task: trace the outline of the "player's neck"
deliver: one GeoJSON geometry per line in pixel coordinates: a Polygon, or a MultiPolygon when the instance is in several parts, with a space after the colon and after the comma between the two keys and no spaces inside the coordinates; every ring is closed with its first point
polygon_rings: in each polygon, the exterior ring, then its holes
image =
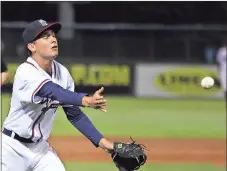
{"type": "Polygon", "coordinates": [[[46,72],[51,75],[52,71],[52,64],[53,60],[48,60],[41,57],[38,57],[34,55],[33,54],[32,59],[36,61],[36,62],[39,66],[41,68],[46,72]]]}

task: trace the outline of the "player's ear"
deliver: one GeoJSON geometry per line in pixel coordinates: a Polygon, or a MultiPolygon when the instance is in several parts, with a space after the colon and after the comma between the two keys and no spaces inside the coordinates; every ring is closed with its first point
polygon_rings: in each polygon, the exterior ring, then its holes
{"type": "Polygon", "coordinates": [[[36,50],[35,44],[33,43],[28,43],[27,47],[31,52],[35,52],[36,50]]]}

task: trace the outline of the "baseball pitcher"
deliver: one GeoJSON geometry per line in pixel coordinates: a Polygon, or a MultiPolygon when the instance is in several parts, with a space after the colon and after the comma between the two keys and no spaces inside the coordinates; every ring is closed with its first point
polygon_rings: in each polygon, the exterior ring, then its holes
{"type": "MultiPolygon", "coordinates": [[[[131,171],[137,169],[146,162],[146,155],[142,146],[134,142],[130,143],[116,142],[112,142],[106,139],[95,127],[86,115],[80,109],[80,107],[88,107],[106,112],[105,108],[107,101],[102,95],[104,89],[103,87],[98,90],[91,96],[86,93],[81,93],[75,92],[74,82],[66,67],[65,67],[54,59],[58,56],[58,43],[56,35],[61,29],[61,25],[57,22],[48,24],[46,21],[40,19],[29,23],[22,35],[25,44],[28,50],[30,55],[25,62],[18,67],[14,78],[13,89],[9,113],[3,124],[2,133],[2,171],[65,171],[64,167],[54,150],[47,141],[52,129],[53,123],[57,108],[61,106],[71,124],[93,143],[94,147],[100,147],[109,153],[113,160],[119,170],[131,171]]],[[[75,143],[75,148],[77,148],[75,143]]]]}

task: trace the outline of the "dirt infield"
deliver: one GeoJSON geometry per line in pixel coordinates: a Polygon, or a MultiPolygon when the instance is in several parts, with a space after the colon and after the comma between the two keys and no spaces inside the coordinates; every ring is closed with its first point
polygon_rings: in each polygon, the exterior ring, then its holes
{"type": "MultiPolygon", "coordinates": [[[[145,145],[150,151],[146,151],[148,155],[148,162],[151,163],[207,163],[214,164],[219,166],[226,167],[226,140],[187,140],[165,139],[160,139],[136,138],[137,142],[145,145]]],[[[86,138],[82,137],[77,137],[50,137],[49,141],[56,151],[61,159],[65,161],[74,161],[97,162],[110,162],[111,160],[108,154],[104,151],[99,148],[95,148],[86,138]]],[[[122,141],[126,142],[130,142],[130,138],[114,137],[107,137],[108,139],[122,141]]]]}

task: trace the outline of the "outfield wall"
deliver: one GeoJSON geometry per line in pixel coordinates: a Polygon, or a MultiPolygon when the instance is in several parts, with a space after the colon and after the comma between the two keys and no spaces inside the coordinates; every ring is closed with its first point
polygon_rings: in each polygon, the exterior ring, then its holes
{"type": "Polygon", "coordinates": [[[146,97],[169,98],[189,98],[212,99],[223,99],[224,95],[222,89],[217,84],[211,89],[203,89],[200,85],[201,79],[206,76],[210,76],[218,80],[218,75],[217,71],[216,66],[201,65],[169,64],[143,64],[141,63],[136,65],[135,72],[135,84],[134,95],[138,97],[146,97]]]}
{"type": "MultiPolygon", "coordinates": [[[[172,98],[191,98],[214,99],[223,99],[224,95],[222,89],[216,84],[212,89],[206,90],[200,87],[200,83],[201,79],[206,76],[210,76],[218,80],[216,66],[207,65],[165,64],[151,64],[140,63],[136,64],[73,64],[65,64],[71,74],[75,82],[76,91],[92,93],[103,85],[105,88],[105,94],[118,95],[132,95],[138,97],[172,98]]],[[[11,75],[8,85],[4,86],[2,90],[5,91],[11,92],[12,88],[13,78],[18,64],[7,64],[11,75]]]]}
{"type": "MultiPolygon", "coordinates": [[[[66,64],[65,66],[67,67],[73,78],[75,83],[75,91],[80,92],[84,92],[93,93],[102,86],[106,87],[105,88],[105,94],[124,95],[132,95],[133,93],[134,71],[134,67],[133,65],[123,64],[66,64]]],[[[18,66],[18,64],[14,63],[15,64],[10,63],[9,62],[8,67],[10,74],[10,78],[8,84],[2,87],[2,91],[5,92],[11,92],[12,90],[12,85],[14,78],[15,73],[18,66]]]]}

